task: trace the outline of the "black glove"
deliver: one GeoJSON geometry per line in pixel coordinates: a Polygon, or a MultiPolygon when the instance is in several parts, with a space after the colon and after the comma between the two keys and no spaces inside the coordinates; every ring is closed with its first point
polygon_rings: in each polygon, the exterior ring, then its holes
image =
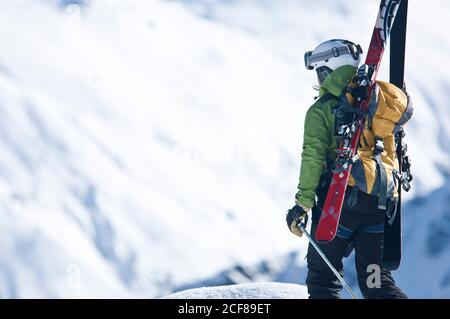
{"type": "Polygon", "coordinates": [[[366,86],[360,86],[353,88],[350,90],[350,94],[355,98],[362,100],[364,100],[368,98],[368,87],[366,86]]]}
{"type": "Polygon", "coordinates": [[[293,206],[290,210],[289,209],[286,215],[286,220],[288,227],[292,233],[300,237],[304,234],[303,233],[298,227],[299,224],[302,223],[306,226],[308,217],[307,213],[301,206],[297,205],[293,206]]]}

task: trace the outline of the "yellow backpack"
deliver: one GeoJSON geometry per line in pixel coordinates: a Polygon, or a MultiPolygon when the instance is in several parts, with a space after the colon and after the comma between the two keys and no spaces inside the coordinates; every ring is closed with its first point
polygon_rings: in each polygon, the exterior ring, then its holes
{"type": "Polygon", "coordinates": [[[385,209],[388,200],[394,201],[398,194],[399,166],[396,151],[397,147],[396,144],[395,135],[402,130],[403,125],[411,118],[413,110],[412,105],[404,91],[389,82],[377,81],[369,103],[369,113],[365,122],[365,126],[360,139],[360,144],[358,150],[359,160],[353,164],[349,181],[349,185],[366,193],[379,196],[379,201],[378,208],[385,209]]]}

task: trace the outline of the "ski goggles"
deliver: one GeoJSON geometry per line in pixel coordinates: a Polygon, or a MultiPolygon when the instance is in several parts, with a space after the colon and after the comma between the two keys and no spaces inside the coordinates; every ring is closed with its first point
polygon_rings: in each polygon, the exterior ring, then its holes
{"type": "Polygon", "coordinates": [[[356,60],[358,60],[363,51],[360,45],[357,45],[350,41],[346,40],[341,43],[345,46],[334,47],[330,50],[314,54],[313,51],[307,51],[304,56],[305,67],[309,70],[314,70],[314,63],[315,63],[333,58],[338,57],[342,55],[349,54],[356,60]]]}

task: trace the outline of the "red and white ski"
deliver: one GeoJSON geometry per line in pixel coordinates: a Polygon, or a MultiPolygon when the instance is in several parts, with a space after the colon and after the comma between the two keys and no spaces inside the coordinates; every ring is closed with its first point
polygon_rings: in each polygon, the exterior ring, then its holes
{"type": "MultiPolygon", "coordinates": [[[[364,127],[365,115],[368,109],[368,105],[379,67],[390,32],[394,20],[401,0],[381,0],[379,11],[366,57],[365,64],[359,69],[358,73],[365,73],[366,81],[363,80],[360,85],[367,86],[368,98],[355,102],[355,107],[361,112],[357,112],[355,120],[356,126],[351,138],[337,146],[337,157],[335,170],[322,211],[315,235],[317,241],[326,242],[333,240],[336,235],[342,207],[352,165],[358,159],[357,153],[360,137],[364,127]]],[[[359,74],[359,78],[364,78],[364,74],[359,74]]]]}

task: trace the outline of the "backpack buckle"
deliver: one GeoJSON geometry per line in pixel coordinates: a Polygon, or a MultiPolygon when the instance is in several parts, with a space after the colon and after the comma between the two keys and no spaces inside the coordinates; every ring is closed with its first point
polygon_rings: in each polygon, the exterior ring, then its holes
{"type": "Polygon", "coordinates": [[[380,154],[384,151],[384,145],[383,140],[379,137],[375,137],[375,143],[374,150],[373,152],[374,156],[378,156],[380,154]]]}

